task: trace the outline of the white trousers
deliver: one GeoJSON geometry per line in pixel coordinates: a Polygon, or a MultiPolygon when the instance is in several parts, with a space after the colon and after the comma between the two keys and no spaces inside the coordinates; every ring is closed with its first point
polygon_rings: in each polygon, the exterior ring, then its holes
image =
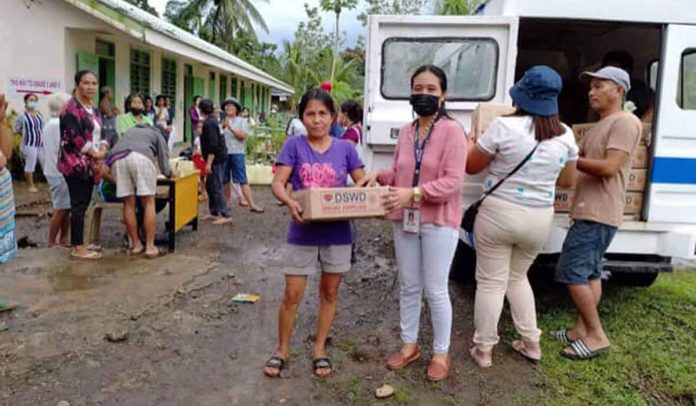
{"type": "Polygon", "coordinates": [[[541,333],[537,326],[534,295],[527,277],[527,272],[547,239],[553,218],[553,207],[536,208],[519,205],[494,197],[489,196],[482,204],[475,223],[476,255],[476,273],[477,287],[475,299],[475,332],[473,341],[481,350],[488,351],[499,342],[497,328],[506,295],[510,306],[514,325],[519,334],[526,340],[538,343],[541,333]]]}
{"type": "Polygon", "coordinates": [[[416,343],[418,336],[422,299],[424,292],[430,309],[434,338],[433,350],[435,354],[445,354],[449,350],[452,324],[452,309],[448,289],[449,271],[458,241],[458,230],[429,224],[421,225],[421,234],[412,234],[404,232],[401,222],[394,222],[394,233],[397,264],[400,280],[400,304],[401,336],[403,343],[416,343]]]}

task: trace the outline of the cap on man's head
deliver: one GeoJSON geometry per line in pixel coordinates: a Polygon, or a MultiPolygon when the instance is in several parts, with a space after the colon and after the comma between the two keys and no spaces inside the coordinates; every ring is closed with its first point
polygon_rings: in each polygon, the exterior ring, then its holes
{"type": "Polygon", "coordinates": [[[591,72],[587,71],[581,74],[581,78],[586,78],[586,77],[604,80],[608,80],[613,82],[623,88],[625,93],[628,93],[631,87],[629,74],[624,70],[620,68],[611,66],[606,67],[602,68],[595,72],[591,72]]]}

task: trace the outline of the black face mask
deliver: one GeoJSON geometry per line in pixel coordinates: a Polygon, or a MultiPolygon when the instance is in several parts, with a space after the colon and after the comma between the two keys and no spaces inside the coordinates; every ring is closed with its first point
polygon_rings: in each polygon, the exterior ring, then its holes
{"type": "Polygon", "coordinates": [[[439,97],[429,94],[412,94],[410,97],[410,103],[416,113],[420,116],[431,116],[438,112],[440,108],[439,101],[439,97]]]}
{"type": "Polygon", "coordinates": [[[144,109],[138,108],[131,108],[131,113],[135,116],[140,116],[144,113],[144,109]]]}

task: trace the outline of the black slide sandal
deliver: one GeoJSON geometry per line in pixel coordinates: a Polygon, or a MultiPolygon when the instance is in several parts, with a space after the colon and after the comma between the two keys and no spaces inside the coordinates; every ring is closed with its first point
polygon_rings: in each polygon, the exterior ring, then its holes
{"type": "Polygon", "coordinates": [[[274,368],[278,370],[278,373],[274,375],[269,374],[264,369],[264,374],[269,377],[272,378],[280,377],[281,372],[285,367],[286,363],[284,359],[276,355],[272,355],[266,362],[264,366],[268,368],[274,368]]]}
{"type": "Polygon", "coordinates": [[[314,372],[315,375],[320,378],[325,378],[331,375],[332,371],[333,371],[331,362],[329,357],[319,357],[312,361],[314,372]],[[318,371],[323,369],[328,369],[329,373],[325,375],[319,375],[318,371]]]}

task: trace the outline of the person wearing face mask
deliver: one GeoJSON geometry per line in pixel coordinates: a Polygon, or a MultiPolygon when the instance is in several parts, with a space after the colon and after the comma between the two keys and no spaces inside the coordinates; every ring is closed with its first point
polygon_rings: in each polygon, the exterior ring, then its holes
{"type": "Polygon", "coordinates": [[[126,98],[127,113],[117,117],[116,128],[119,136],[122,136],[126,131],[139,125],[145,125],[152,126],[154,125],[152,120],[149,116],[145,114],[145,105],[143,97],[139,94],[131,94],[126,98]]]}
{"type": "Polygon", "coordinates": [[[144,98],[144,106],[145,104],[144,114],[154,123],[156,116],[156,111],[154,107],[153,98],[149,95],[145,95],[144,98]]]}
{"type": "Polygon", "coordinates": [[[24,96],[25,108],[25,113],[17,118],[15,125],[15,133],[20,134],[22,138],[20,149],[20,153],[25,161],[24,174],[29,187],[29,192],[36,193],[38,190],[35,185],[33,175],[35,171],[37,162],[40,160],[43,144],[43,133],[44,119],[42,115],[38,110],[38,95],[31,93],[24,96]]]}
{"type": "Polygon", "coordinates": [[[383,202],[393,222],[397,264],[400,280],[400,309],[402,349],[388,358],[385,366],[391,370],[399,370],[419,359],[421,352],[417,343],[423,293],[429,305],[434,334],[433,355],[427,371],[427,378],[433,382],[447,379],[451,363],[448,353],[452,326],[452,310],[448,289],[449,271],[457,244],[461,217],[461,194],[467,157],[467,141],[465,133],[459,124],[448,116],[445,106],[447,91],[447,79],[443,70],[433,65],[425,65],[417,69],[411,78],[411,104],[419,118],[401,128],[391,168],[375,172],[358,184],[362,186],[377,183],[391,187],[383,202]]]}

